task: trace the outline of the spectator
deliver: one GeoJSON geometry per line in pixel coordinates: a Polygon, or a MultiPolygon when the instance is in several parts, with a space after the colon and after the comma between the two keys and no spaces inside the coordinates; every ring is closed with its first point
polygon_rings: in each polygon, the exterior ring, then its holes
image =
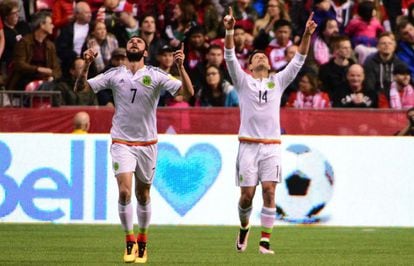
{"type": "Polygon", "coordinates": [[[374,15],[374,3],[370,1],[365,0],[358,4],[358,15],[351,19],[351,20],[345,29],[345,33],[350,37],[354,48],[355,47],[360,44],[369,47],[375,47],[377,44],[377,36],[383,32],[384,32],[384,29],[380,22],[374,15]]]}
{"type": "Polygon", "coordinates": [[[32,18],[32,22],[33,32],[23,37],[15,46],[13,59],[14,63],[12,72],[5,87],[9,90],[24,90],[26,85],[31,81],[40,80],[51,81],[60,78],[61,72],[59,61],[54,43],[47,38],[49,36],[53,33],[53,25],[50,13],[46,11],[41,11],[34,14],[32,18]]]}
{"type": "MultiPolygon", "coordinates": [[[[265,50],[266,54],[269,58],[271,66],[273,70],[278,71],[284,67],[287,63],[285,59],[285,49],[294,44],[291,40],[292,34],[292,26],[289,21],[280,19],[274,24],[275,38],[270,42],[265,50]]],[[[255,47],[258,49],[262,48],[261,44],[259,47],[255,47]]],[[[258,38],[262,38],[259,33],[258,38]]]]}
{"type": "Polygon", "coordinates": [[[402,109],[414,107],[414,91],[411,82],[410,72],[408,68],[404,65],[397,65],[393,71],[394,76],[388,94],[382,93],[379,96],[379,107],[383,108],[402,109]]]}
{"type": "MultiPolygon", "coordinates": [[[[168,45],[164,45],[158,52],[157,59],[159,68],[174,77],[179,78],[179,73],[176,64],[174,64],[174,49],[168,45]]],[[[189,107],[188,99],[187,99],[182,95],[176,95],[174,98],[171,94],[164,90],[160,92],[160,99],[157,106],[181,107],[189,107]]]]}
{"type": "Polygon", "coordinates": [[[318,88],[318,80],[316,75],[308,73],[305,73],[300,77],[297,91],[292,92],[286,104],[286,107],[301,108],[307,108],[320,109],[327,108],[331,107],[330,100],[328,94],[324,92],[321,92],[318,88]]]}
{"type": "Polygon", "coordinates": [[[331,41],[332,37],[337,36],[339,32],[338,22],[334,19],[329,18],[323,21],[321,25],[319,26],[319,30],[316,36],[313,40],[311,44],[310,52],[305,63],[310,66],[314,69],[315,73],[318,71],[320,66],[329,62],[332,57],[332,52],[330,48],[331,46],[331,41]]]}
{"type": "Polygon", "coordinates": [[[205,74],[206,84],[199,92],[199,105],[204,106],[212,106],[216,107],[220,106],[225,107],[237,107],[239,104],[237,93],[233,86],[228,81],[224,80],[221,70],[217,66],[213,65],[207,66],[205,74]]]}
{"type": "Polygon", "coordinates": [[[174,48],[178,48],[181,42],[183,42],[185,38],[187,32],[192,26],[196,25],[196,14],[195,10],[194,5],[186,1],[182,1],[174,5],[171,21],[167,22],[167,24],[165,28],[164,37],[168,41],[170,46],[174,48]]]}
{"type": "Polygon", "coordinates": [[[186,68],[190,71],[194,70],[198,63],[204,62],[208,49],[209,45],[205,38],[205,29],[201,26],[194,26],[187,32],[186,43],[187,50],[186,51],[185,64],[186,68]]]}
{"type": "Polygon", "coordinates": [[[364,70],[362,66],[358,64],[353,64],[348,70],[346,76],[346,83],[339,88],[334,94],[333,103],[333,107],[340,107],[363,108],[373,108],[377,107],[377,94],[371,90],[367,90],[364,86],[364,70]]]}
{"type": "Polygon", "coordinates": [[[73,129],[72,134],[87,134],[90,128],[90,118],[88,113],[83,111],[76,113],[73,119],[73,129]]]}
{"type": "Polygon", "coordinates": [[[97,54],[92,65],[90,67],[89,73],[91,77],[103,71],[108,64],[111,58],[111,54],[118,46],[118,42],[116,38],[113,34],[107,32],[106,27],[104,23],[99,21],[94,21],[91,26],[88,38],[86,42],[82,49],[83,51],[89,48],[93,49],[97,54]]]}
{"type": "Polygon", "coordinates": [[[414,136],[414,108],[411,108],[407,110],[407,118],[408,122],[407,125],[396,134],[398,136],[414,136]]]}
{"type": "Polygon", "coordinates": [[[114,28],[118,19],[119,15],[119,14],[123,9],[124,6],[126,2],[125,0],[104,0],[102,5],[98,10],[96,14],[96,20],[105,24],[107,31],[113,34],[115,29],[114,28]]]}
{"type": "Polygon", "coordinates": [[[364,65],[365,77],[365,82],[366,88],[370,90],[374,90],[385,95],[389,95],[390,85],[393,78],[393,69],[397,68],[402,65],[406,65],[395,54],[396,46],[396,42],[395,37],[392,33],[388,32],[384,32],[379,36],[378,41],[377,47],[378,51],[367,59],[364,65]]]}
{"type": "Polygon", "coordinates": [[[266,11],[266,13],[264,17],[255,21],[254,29],[253,32],[253,36],[256,37],[259,33],[262,29],[263,30],[272,38],[275,36],[273,31],[274,25],[274,24],[277,20],[282,19],[290,21],[290,17],[283,3],[279,0],[269,0],[267,4],[266,11]]]}
{"type": "Polygon", "coordinates": [[[218,45],[212,44],[208,49],[207,53],[205,57],[206,60],[198,62],[195,68],[194,68],[191,76],[195,92],[196,93],[200,89],[206,85],[206,77],[205,73],[206,71],[206,67],[210,65],[214,65],[218,67],[222,73],[224,80],[231,81],[229,74],[224,63],[224,59],[223,48],[218,45]]]}
{"type": "Polygon", "coordinates": [[[203,26],[206,33],[207,40],[212,40],[217,37],[219,33],[224,33],[220,26],[221,26],[221,18],[218,13],[211,1],[212,0],[193,0],[194,6],[197,16],[197,24],[203,26]]]}
{"type": "MultiPolygon", "coordinates": [[[[335,10],[333,2],[330,0],[314,0],[312,9],[314,13],[314,17],[313,18],[317,25],[321,25],[325,20],[330,19],[337,19],[337,14],[335,10]]],[[[340,24],[339,27],[342,28],[342,24],[340,24]]],[[[316,29],[317,33],[320,29],[316,29]]]]}
{"type": "Polygon", "coordinates": [[[70,66],[69,71],[70,76],[66,77],[62,77],[62,78],[56,81],[56,90],[61,92],[62,98],[61,105],[76,106],[81,106],[98,105],[96,97],[93,91],[87,90],[79,91],[75,92],[74,89],[76,79],[80,76],[85,65],[85,61],[81,58],[76,58],[70,66]]]}
{"type": "Polygon", "coordinates": [[[141,20],[140,23],[141,28],[140,31],[140,37],[141,37],[145,40],[149,47],[148,54],[148,55],[145,59],[147,64],[153,65],[157,65],[157,54],[158,52],[161,48],[162,47],[168,43],[163,39],[158,37],[157,38],[155,21],[156,21],[155,17],[152,15],[144,15],[141,20]]]}
{"type": "Polygon", "coordinates": [[[15,0],[5,0],[0,3],[0,13],[1,19],[4,24],[4,32],[5,44],[4,51],[1,57],[1,73],[6,77],[10,74],[13,52],[16,43],[22,39],[24,35],[30,33],[30,28],[28,24],[24,21],[19,20],[19,3],[15,0]]]}
{"type": "Polygon", "coordinates": [[[70,24],[74,19],[74,9],[75,1],[73,0],[55,0],[52,7],[52,20],[55,27],[55,32],[56,32],[60,29],[70,24]]]}
{"type": "Polygon", "coordinates": [[[89,4],[86,2],[81,1],[81,2],[76,3],[74,11],[74,21],[68,25],[62,28],[60,32],[57,37],[55,44],[56,44],[57,53],[61,61],[61,67],[64,75],[68,75],[68,70],[71,65],[66,62],[71,62],[77,57],[81,56],[82,47],[85,45],[89,30],[90,30],[90,24],[92,16],[91,10],[89,4]]]}
{"type": "Polygon", "coordinates": [[[245,29],[246,33],[246,40],[248,44],[252,44],[253,42],[253,33],[255,21],[257,20],[258,16],[257,12],[255,10],[252,6],[251,0],[235,0],[232,5],[232,9],[236,20],[236,25],[240,25],[245,29]]]}
{"type": "Polygon", "coordinates": [[[397,25],[397,31],[400,40],[398,44],[397,55],[401,60],[407,64],[410,70],[412,80],[414,76],[414,26],[408,20],[404,18],[397,25]]]}
{"type": "Polygon", "coordinates": [[[133,12],[133,6],[127,2],[123,5],[123,9],[117,13],[118,18],[116,23],[114,27],[114,31],[113,32],[117,39],[119,47],[126,47],[126,44],[130,37],[139,35],[139,24],[138,20],[134,17],[133,12]]]}
{"type": "Polygon", "coordinates": [[[352,48],[351,43],[348,37],[344,36],[339,36],[332,39],[333,54],[333,58],[330,59],[328,63],[322,65],[319,70],[319,78],[322,83],[322,90],[328,93],[331,100],[334,98],[334,93],[342,84],[346,83],[346,73],[348,69],[354,62],[351,58],[352,54],[352,48]]]}
{"type": "MultiPolygon", "coordinates": [[[[238,25],[237,24],[234,28],[234,40],[236,56],[241,66],[244,70],[248,70],[248,62],[249,56],[253,49],[252,50],[253,47],[249,45],[246,44],[246,34],[244,28],[238,25]]],[[[231,78],[227,80],[231,81],[231,78]]]]}

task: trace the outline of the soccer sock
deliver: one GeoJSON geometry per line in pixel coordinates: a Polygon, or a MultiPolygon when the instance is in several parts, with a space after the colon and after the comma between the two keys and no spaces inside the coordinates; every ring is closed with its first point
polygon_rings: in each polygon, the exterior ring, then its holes
{"type": "Polygon", "coordinates": [[[249,220],[252,210],[252,206],[249,207],[244,209],[239,205],[238,204],[238,209],[239,217],[242,229],[248,229],[249,225],[249,220]]]}
{"type": "Polygon", "coordinates": [[[133,229],[133,210],[132,203],[130,202],[125,205],[123,205],[120,203],[118,203],[118,211],[122,226],[126,234],[126,242],[135,242],[135,239],[133,229]]]}
{"type": "Polygon", "coordinates": [[[269,242],[272,231],[276,213],[276,208],[273,208],[263,207],[261,211],[261,238],[260,242],[261,241],[269,242]]]}
{"type": "Polygon", "coordinates": [[[137,242],[147,242],[147,234],[150,222],[151,214],[151,205],[149,201],[146,205],[140,205],[138,202],[137,209],[138,223],[139,227],[138,231],[139,231],[137,238],[137,242]]]}

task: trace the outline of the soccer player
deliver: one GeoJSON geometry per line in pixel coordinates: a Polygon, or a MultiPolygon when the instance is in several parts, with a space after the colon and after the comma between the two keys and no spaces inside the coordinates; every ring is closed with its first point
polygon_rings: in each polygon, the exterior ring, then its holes
{"type": "Polygon", "coordinates": [[[235,19],[231,8],[223,20],[226,31],[225,42],[225,58],[229,73],[237,90],[240,103],[240,116],[241,124],[239,130],[239,147],[236,166],[236,185],[241,187],[241,194],[238,206],[238,210],[241,226],[236,241],[236,248],[238,252],[246,251],[250,226],[249,221],[252,210],[252,201],[259,181],[262,187],[263,206],[261,212],[261,237],[259,245],[259,252],[263,254],[275,254],[270,247],[270,238],[276,214],[275,199],[276,183],[281,182],[281,170],[280,123],[279,118],[281,97],[283,92],[299,71],[303,64],[309,48],[311,37],[317,26],[313,19],[313,12],[306,22],[306,27],[297,53],[283,71],[268,75],[271,68],[268,58],[263,51],[254,51],[249,58],[248,68],[252,74],[247,74],[241,67],[235,54],[233,35],[234,31],[235,19]]]}
{"type": "Polygon", "coordinates": [[[187,97],[193,96],[194,92],[191,81],[183,66],[184,56],[184,46],[174,52],[174,60],[177,65],[181,81],[175,78],[158,68],[145,65],[144,59],[148,54],[148,46],[142,38],[134,36],[128,41],[126,46],[128,62],[126,66],[115,67],[91,79],[86,80],[88,69],[96,53],[91,49],[86,50],[84,54],[86,65],[82,75],[75,86],[75,90],[91,89],[96,93],[104,89],[112,89],[115,103],[115,112],[112,122],[111,135],[112,139],[111,152],[113,168],[117,181],[119,191],[118,210],[121,223],[126,234],[126,247],[123,259],[126,262],[145,263],[147,259],[147,236],[151,214],[150,191],[154,176],[157,156],[157,146],[156,109],[160,94],[160,91],[164,89],[173,95],[181,94],[187,97]],[[131,200],[133,175],[135,178],[135,195],[137,200],[138,234],[135,239],[133,228],[133,209],[131,200]]]}

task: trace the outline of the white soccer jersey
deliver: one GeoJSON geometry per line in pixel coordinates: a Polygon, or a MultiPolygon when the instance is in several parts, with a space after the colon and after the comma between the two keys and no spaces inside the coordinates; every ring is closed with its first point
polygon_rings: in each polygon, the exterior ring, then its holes
{"type": "Polygon", "coordinates": [[[134,74],[124,66],[113,68],[87,81],[95,93],[105,89],[112,89],[115,103],[115,113],[112,120],[111,137],[115,139],[144,142],[153,141],[157,139],[156,115],[156,110],[161,90],[165,89],[173,95],[178,91],[182,84],[182,82],[156,67],[146,66],[138,71],[134,74]]]}
{"type": "Polygon", "coordinates": [[[283,92],[290,83],[294,80],[305,60],[306,56],[297,53],[290,63],[286,67],[285,69],[264,79],[255,79],[241,68],[236,57],[234,49],[225,49],[225,59],[230,76],[232,78],[234,86],[237,90],[239,99],[240,115],[241,124],[239,130],[239,137],[248,140],[280,140],[280,103],[283,92]]]}

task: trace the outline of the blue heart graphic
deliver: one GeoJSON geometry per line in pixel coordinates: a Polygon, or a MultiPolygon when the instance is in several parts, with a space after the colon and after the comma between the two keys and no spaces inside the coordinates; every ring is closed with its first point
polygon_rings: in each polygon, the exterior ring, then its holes
{"type": "Polygon", "coordinates": [[[158,154],[156,175],[153,183],[155,187],[164,198],[180,216],[184,216],[199,201],[212,185],[216,179],[221,169],[221,156],[218,150],[213,146],[209,144],[198,144],[190,147],[184,157],[182,157],[176,147],[168,143],[158,143],[158,154]]]}

